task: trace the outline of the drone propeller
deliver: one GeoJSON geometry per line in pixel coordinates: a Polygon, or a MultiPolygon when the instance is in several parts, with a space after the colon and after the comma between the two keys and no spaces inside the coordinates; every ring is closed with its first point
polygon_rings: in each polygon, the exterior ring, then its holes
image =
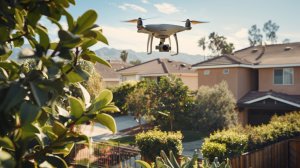
{"type": "MultiPolygon", "coordinates": [[[[208,23],[210,22],[204,21],[200,21],[194,20],[190,20],[190,23],[195,24],[208,23]]],[[[183,21],[181,22],[187,22],[185,21],[187,20],[183,21]]]]}
{"type": "Polygon", "coordinates": [[[138,18],[138,19],[134,19],[122,21],[123,22],[133,23],[137,23],[139,19],[143,20],[146,20],[151,19],[153,18],[148,18],[142,19],[144,18],[138,18]]]}

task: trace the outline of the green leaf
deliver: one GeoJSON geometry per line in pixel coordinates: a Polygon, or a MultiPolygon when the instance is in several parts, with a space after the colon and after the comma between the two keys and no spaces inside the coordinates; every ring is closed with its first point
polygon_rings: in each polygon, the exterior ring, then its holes
{"type": "Polygon", "coordinates": [[[91,100],[89,92],[79,83],[79,85],[78,83],[79,87],[81,90],[85,103],[85,105],[89,105],[90,103],[90,98],[91,100]]]}
{"type": "Polygon", "coordinates": [[[9,150],[14,151],[15,149],[13,142],[6,136],[2,137],[0,137],[0,147],[2,147],[9,150]]]}
{"type": "Polygon", "coordinates": [[[5,69],[4,69],[0,67],[0,81],[4,81],[8,79],[8,74],[5,69]]]}
{"type": "Polygon", "coordinates": [[[67,130],[65,126],[59,122],[58,121],[54,121],[52,130],[58,137],[61,136],[66,133],[66,129],[67,130]]]}
{"type": "MultiPolygon", "coordinates": [[[[79,67],[73,67],[71,71],[66,74],[67,79],[70,83],[74,83],[88,80],[89,76],[88,72],[85,71],[79,67]]],[[[70,69],[70,65],[67,65],[68,66],[64,67],[64,70],[63,71],[65,72],[69,70],[70,69]]]]}
{"type": "Polygon", "coordinates": [[[170,150],[169,155],[170,162],[171,162],[174,168],[180,168],[180,167],[172,151],[173,150],[170,150]]]}
{"type": "Polygon", "coordinates": [[[40,85],[36,83],[32,82],[30,82],[30,87],[33,95],[36,102],[40,107],[44,105],[48,100],[48,93],[47,88],[44,88],[40,85]]]}
{"type": "Polygon", "coordinates": [[[49,164],[46,165],[50,165],[54,167],[61,168],[68,168],[67,164],[66,163],[63,159],[58,156],[50,154],[48,154],[44,157],[42,157],[43,161],[42,163],[41,161],[41,164],[44,164],[44,162],[49,163],[49,164]]]}
{"type": "Polygon", "coordinates": [[[50,17],[47,17],[50,21],[58,26],[60,30],[64,30],[63,29],[59,22],[56,20],[50,17]]]}
{"type": "Polygon", "coordinates": [[[70,96],[69,99],[71,110],[71,116],[75,117],[77,119],[81,117],[85,110],[85,106],[83,102],[80,100],[74,97],[70,96]]]}
{"type": "Polygon", "coordinates": [[[21,125],[24,125],[29,124],[35,121],[40,116],[41,112],[39,107],[35,105],[28,102],[24,102],[24,104],[23,102],[20,108],[20,111],[21,125]]]}
{"type": "Polygon", "coordinates": [[[4,61],[8,59],[12,53],[12,51],[8,51],[6,54],[0,55],[0,61],[4,61]]]}
{"type": "Polygon", "coordinates": [[[71,33],[74,28],[75,26],[75,24],[74,20],[71,14],[65,10],[64,9],[64,13],[66,17],[68,25],[68,29],[71,33]]]}
{"type": "Polygon", "coordinates": [[[33,9],[35,10],[30,11],[27,16],[28,20],[27,18],[28,23],[32,26],[36,26],[38,21],[39,21],[42,15],[40,14],[42,13],[39,13],[38,9],[33,9]]]}
{"type": "Polygon", "coordinates": [[[86,49],[94,45],[98,42],[96,39],[85,39],[81,46],[83,48],[81,49],[86,49]]]}
{"type": "Polygon", "coordinates": [[[81,44],[81,42],[82,42],[80,37],[71,33],[71,32],[63,30],[59,30],[58,34],[60,39],[62,43],[63,48],[64,47],[73,48],[81,44]]]}
{"type": "Polygon", "coordinates": [[[17,8],[15,8],[15,16],[14,14],[17,25],[17,26],[21,31],[24,25],[24,17],[21,11],[17,8]]]}
{"type": "MultiPolygon", "coordinates": [[[[3,102],[2,100],[0,107],[0,111],[2,111],[6,112],[12,110],[10,109],[17,105],[24,101],[24,98],[26,94],[26,92],[23,87],[20,86],[20,84],[11,84],[11,85],[8,92],[5,96],[5,98],[3,102]]],[[[0,95],[3,96],[5,95],[0,95]]]]}
{"type": "Polygon", "coordinates": [[[68,0],[71,4],[75,5],[75,3],[76,5],[75,0],[68,0]]]}
{"type": "Polygon", "coordinates": [[[110,63],[96,55],[93,51],[84,51],[86,52],[82,53],[81,57],[86,60],[93,62],[93,63],[97,62],[101,64],[105,65],[111,68],[111,67],[110,63]]]}
{"type": "Polygon", "coordinates": [[[50,40],[47,33],[47,29],[39,25],[37,27],[37,32],[39,35],[40,44],[43,48],[44,50],[48,50],[50,44],[50,40]]]}
{"type": "Polygon", "coordinates": [[[114,133],[118,132],[117,131],[117,128],[116,123],[113,117],[107,114],[103,113],[101,114],[97,114],[96,119],[96,121],[106,127],[111,131],[114,133]]]}
{"type": "Polygon", "coordinates": [[[87,11],[83,14],[83,15],[78,18],[77,23],[75,30],[76,33],[80,33],[88,29],[89,28],[91,28],[95,22],[97,18],[97,13],[93,10],[89,10],[87,11]]]}
{"type": "Polygon", "coordinates": [[[50,45],[49,49],[54,50],[55,50],[58,45],[58,43],[56,42],[52,42],[54,43],[50,43],[50,45]]]}
{"type": "Polygon", "coordinates": [[[142,168],[152,168],[151,165],[144,161],[140,160],[136,160],[135,162],[139,164],[142,168]]]}
{"type": "Polygon", "coordinates": [[[56,105],[57,110],[59,114],[60,115],[68,118],[70,115],[68,111],[61,107],[56,105]]]}
{"type": "Polygon", "coordinates": [[[93,104],[97,106],[97,109],[95,110],[100,110],[109,104],[110,104],[113,99],[113,95],[111,91],[106,89],[105,89],[101,91],[99,95],[95,100],[94,98],[94,102],[93,104]]]}
{"type": "Polygon", "coordinates": [[[117,106],[113,105],[109,105],[105,106],[105,107],[101,109],[101,111],[106,112],[120,112],[120,110],[117,106]]]}
{"type": "Polygon", "coordinates": [[[9,39],[9,35],[10,33],[7,27],[5,26],[0,26],[0,30],[1,34],[0,38],[0,42],[4,42],[8,40],[9,39]]]}
{"type": "Polygon", "coordinates": [[[12,168],[16,166],[16,163],[14,159],[9,153],[5,151],[0,148],[0,164],[1,168],[3,165],[3,167],[12,168]]]}
{"type": "Polygon", "coordinates": [[[41,133],[40,132],[40,131],[37,127],[37,126],[32,124],[28,124],[26,125],[25,125],[21,127],[22,131],[22,139],[25,140],[34,138],[36,135],[37,134],[41,133]]]}
{"type": "Polygon", "coordinates": [[[62,146],[55,146],[53,149],[53,154],[61,154],[65,157],[70,154],[70,153],[74,146],[74,143],[70,143],[62,146]]]}
{"type": "Polygon", "coordinates": [[[104,35],[103,36],[102,31],[97,31],[97,40],[103,42],[104,44],[109,45],[108,41],[104,35]]]}

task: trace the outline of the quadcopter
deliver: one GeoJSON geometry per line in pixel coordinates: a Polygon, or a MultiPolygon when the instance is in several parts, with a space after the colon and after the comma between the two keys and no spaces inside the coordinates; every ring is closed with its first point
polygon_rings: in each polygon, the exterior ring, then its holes
{"type": "Polygon", "coordinates": [[[173,34],[176,44],[176,53],[172,54],[172,56],[174,55],[178,55],[179,51],[177,35],[177,33],[188,30],[192,30],[191,24],[209,23],[207,22],[191,20],[187,19],[185,22],[185,26],[176,25],[170,24],[150,24],[143,26],[143,20],[147,20],[146,19],[138,18],[139,19],[134,19],[125,21],[123,22],[136,23],[137,25],[137,32],[139,33],[143,33],[148,34],[147,49],[147,54],[151,54],[152,52],[153,37],[160,39],[160,40],[159,44],[154,48],[156,49],[160,52],[170,52],[171,50],[171,41],[170,36],[172,36],[173,34]],[[165,44],[165,40],[168,38],[169,40],[169,44],[165,44]]]}

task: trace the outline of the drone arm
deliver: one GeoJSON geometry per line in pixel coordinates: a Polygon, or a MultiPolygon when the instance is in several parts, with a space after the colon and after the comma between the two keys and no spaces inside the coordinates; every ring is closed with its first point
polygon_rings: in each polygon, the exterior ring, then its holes
{"type": "Polygon", "coordinates": [[[177,34],[175,32],[174,36],[176,44],[176,53],[172,54],[172,56],[177,55],[178,55],[179,51],[178,43],[177,34]]]}

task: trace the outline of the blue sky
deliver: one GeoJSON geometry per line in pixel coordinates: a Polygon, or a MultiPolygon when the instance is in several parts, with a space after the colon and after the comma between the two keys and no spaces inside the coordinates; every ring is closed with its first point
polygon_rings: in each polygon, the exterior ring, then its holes
{"type": "MultiPolygon", "coordinates": [[[[136,33],[136,25],[122,22],[121,21],[140,17],[145,18],[154,18],[144,21],[144,24],[166,23],[175,24],[185,24],[179,21],[188,18],[198,20],[208,21],[211,23],[205,24],[194,25],[192,30],[183,32],[178,35],[179,39],[180,51],[185,53],[194,54],[204,54],[202,50],[197,46],[197,42],[201,37],[205,36],[214,31],[227,37],[229,42],[233,42],[237,50],[248,46],[247,32],[251,25],[256,24],[262,29],[264,23],[270,19],[279,25],[278,36],[278,42],[282,42],[283,39],[288,38],[292,42],[300,41],[300,21],[298,17],[300,16],[300,0],[250,0],[252,1],[241,0],[160,0],[77,0],[76,5],[68,9],[76,18],[88,9],[93,9],[97,11],[99,15],[97,22],[103,28],[104,34],[108,39],[110,44],[108,47],[120,49],[132,49],[136,51],[145,51],[146,47],[147,35],[136,33]]],[[[106,46],[101,44],[97,48],[106,46]]],[[[154,45],[157,43],[154,40],[154,45]]]]}

